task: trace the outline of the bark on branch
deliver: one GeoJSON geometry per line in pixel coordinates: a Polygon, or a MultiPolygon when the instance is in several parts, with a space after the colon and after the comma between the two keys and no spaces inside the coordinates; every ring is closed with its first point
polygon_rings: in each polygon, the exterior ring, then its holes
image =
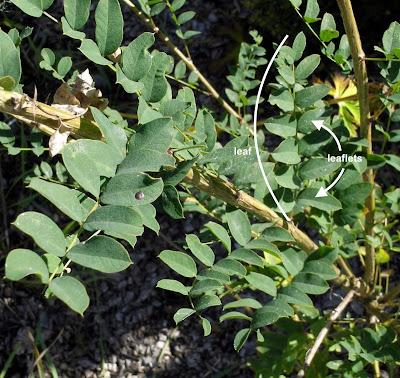
{"type": "MultiPolygon", "coordinates": [[[[71,113],[59,110],[53,107],[40,102],[34,101],[27,96],[12,92],[7,92],[0,89],[0,113],[5,113],[15,118],[32,127],[36,127],[48,135],[52,135],[61,125],[68,128],[71,132],[71,136],[77,139],[82,138],[99,139],[103,138],[101,132],[95,122],[84,117],[78,117],[71,113]]],[[[305,251],[311,253],[317,249],[317,245],[302,231],[292,223],[288,223],[281,218],[278,214],[261,202],[246,193],[235,188],[233,184],[218,177],[204,173],[196,168],[193,168],[185,178],[185,182],[225,202],[254,215],[262,221],[274,223],[276,226],[284,228],[292,235],[297,245],[305,251]]]]}
{"type": "MultiPolygon", "coordinates": [[[[340,9],[343,22],[348,39],[353,62],[356,81],[358,98],[360,107],[360,135],[368,141],[368,147],[365,148],[365,153],[370,154],[373,152],[372,147],[372,136],[371,123],[369,117],[370,112],[368,95],[369,91],[368,76],[364,52],[357,24],[353,10],[351,0],[337,0],[340,9]]],[[[373,285],[375,270],[375,248],[367,242],[366,247],[365,270],[364,279],[368,285],[373,285]]],[[[365,204],[366,209],[365,220],[365,232],[367,236],[374,236],[374,229],[375,194],[373,189],[365,204]]],[[[364,180],[370,183],[374,189],[374,175],[372,170],[367,170],[364,176],[364,180]]]]}

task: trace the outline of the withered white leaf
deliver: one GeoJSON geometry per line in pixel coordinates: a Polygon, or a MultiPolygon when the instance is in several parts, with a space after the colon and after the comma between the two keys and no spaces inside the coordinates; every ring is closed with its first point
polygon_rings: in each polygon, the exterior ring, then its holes
{"type": "Polygon", "coordinates": [[[49,148],[50,156],[53,157],[58,154],[60,153],[63,148],[67,143],[68,136],[70,135],[70,131],[61,132],[57,129],[54,134],[50,137],[49,142],[49,148]]]}

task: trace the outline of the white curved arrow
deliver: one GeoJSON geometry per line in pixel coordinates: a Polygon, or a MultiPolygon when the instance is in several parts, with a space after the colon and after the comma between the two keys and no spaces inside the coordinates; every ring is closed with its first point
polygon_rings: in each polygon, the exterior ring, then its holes
{"type": "Polygon", "coordinates": [[[337,145],[340,152],[342,151],[342,147],[340,142],[336,135],[335,135],[331,129],[324,125],[324,121],[322,120],[315,120],[311,122],[313,123],[313,124],[320,132],[321,128],[322,128],[328,132],[334,139],[337,145]]]}
{"type": "Polygon", "coordinates": [[[328,195],[328,191],[332,189],[339,181],[343,175],[346,169],[342,168],[339,174],[336,178],[327,188],[321,187],[315,197],[327,197],[328,195]]]}
{"type": "MultiPolygon", "coordinates": [[[[342,147],[340,142],[338,138],[331,129],[326,126],[325,125],[323,120],[315,120],[311,122],[313,123],[313,124],[319,131],[322,129],[326,130],[334,139],[337,145],[340,152],[342,151],[342,147]]],[[[321,187],[315,197],[327,197],[328,195],[328,191],[332,189],[338,182],[344,174],[345,170],[343,167],[337,177],[327,188],[321,187]]]]}
{"type": "Polygon", "coordinates": [[[273,191],[269,182],[266,174],[263,167],[258,144],[257,135],[257,119],[259,104],[263,88],[264,88],[265,82],[269,72],[281,48],[282,48],[289,36],[286,35],[276,50],[271,59],[262,78],[257,95],[255,106],[253,121],[254,120],[253,128],[254,136],[255,148],[258,164],[260,168],[263,178],[272,197],[277,206],[288,223],[291,220],[286,213],[276,197],[273,191]]]}

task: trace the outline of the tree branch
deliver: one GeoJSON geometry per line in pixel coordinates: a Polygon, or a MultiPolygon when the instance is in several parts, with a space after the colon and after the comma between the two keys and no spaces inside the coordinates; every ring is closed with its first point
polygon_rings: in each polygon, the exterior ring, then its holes
{"type": "Polygon", "coordinates": [[[298,246],[305,251],[310,253],[314,251],[319,247],[302,231],[291,222],[287,222],[271,209],[261,202],[242,191],[235,188],[233,184],[218,177],[202,172],[197,169],[192,169],[186,176],[184,180],[185,182],[194,186],[210,195],[222,200],[227,203],[241,209],[254,215],[260,220],[272,223],[279,227],[284,228],[292,235],[298,246]]]}
{"type": "MultiPolygon", "coordinates": [[[[369,106],[368,95],[369,91],[368,76],[364,53],[359,31],[353,10],[351,0],[337,0],[341,13],[345,29],[348,39],[354,66],[356,81],[358,98],[360,107],[360,131],[361,137],[368,140],[368,147],[364,148],[367,154],[372,154],[372,135],[371,124],[369,118],[370,111],[369,106]]],[[[374,182],[374,175],[372,170],[367,170],[364,176],[364,180],[372,185],[372,191],[365,203],[366,208],[365,221],[365,232],[367,236],[373,236],[375,203],[374,182]]],[[[375,249],[367,240],[366,249],[365,268],[364,279],[367,284],[373,284],[375,272],[375,249]]]]}
{"type": "MultiPolygon", "coordinates": [[[[333,324],[341,315],[353,299],[356,293],[355,289],[351,289],[346,295],[338,306],[332,311],[330,316],[325,326],[321,330],[318,335],[311,349],[307,352],[305,362],[305,370],[311,365],[313,360],[322,344],[324,340],[328,334],[330,329],[333,324]]],[[[304,377],[304,370],[302,370],[298,373],[298,377],[304,377]]]]}
{"type": "MultiPolygon", "coordinates": [[[[36,127],[48,135],[52,135],[61,125],[68,128],[71,132],[71,136],[77,139],[79,138],[102,139],[102,134],[96,123],[84,117],[78,117],[68,112],[59,110],[43,103],[34,101],[27,96],[12,92],[7,92],[0,89],[0,112],[8,114],[15,118],[32,127],[36,127]]],[[[193,168],[187,175],[183,181],[225,202],[252,214],[259,218],[262,221],[274,223],[276,226],[284,228],[292,235],[297,245],[305,251],[311,253],[317,249],[317,245],[302,231],[292,223],[284,221],[278,214],[261,202],[246,193],[235,188],[233,184],[216,176],[211,175],[203,172],[197,168],[193,168]]]]}
{"type": "Polygon", "coordinates": [[[229,103],[222,98],[222,97],[214,87],[199,70],[190,58],[185,55],[171,40],[164,32],[160,30],[151,17],[149,17],[136,7],[136,5],[129,0],[120,0],[124,3],[131,9],[139,20],[147,26],[150,30],[156,34],[163,43],[167,45],[170,50],[181,60],[183,61],[188,68],[190,70],[196,74],[200,80],[210,93],[210,94],[228,113],[232,115],[236,118],[241,122],[243,120],[241,116],[235,111],[229,103]]]}

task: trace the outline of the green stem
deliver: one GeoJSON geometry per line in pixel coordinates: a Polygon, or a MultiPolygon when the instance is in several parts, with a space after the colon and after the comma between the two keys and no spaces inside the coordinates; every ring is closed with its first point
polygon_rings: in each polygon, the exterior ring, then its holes
{"type": "MultiPolygon", "coordinates": [[[[369,91],[368,74],[365,59],[365,54],[363,48],[359,31],[353,10],[351,0],[337,0],[340,10],[348,39],[354,66],[356,81],[358,98],[360,107],[360,127],[361,137],[368,141],[368,145],[363,151],[368,155],[373,153],[372,142],[372,130],[369,115],[370,112],[368,95],[369,91]]],[[[366,236],[374,237],[374,217],[375,207],[374,176],[373,170],[368,169],[364,175],[364,180],[372,185],[372,191],[366,201],[365,230],[366,236]]],[[[364,280],[367,285],[373,285],[375,274],[375,250],[374,246],[367,242],[366,247],[365,266],[364,280]]]]}
{"type": "Polygon", "coordinates": [[[400,62],[400,59],[381,58],[375,57],[365,57],[364,60],[367,61],[384,62],[400,62]]]}

